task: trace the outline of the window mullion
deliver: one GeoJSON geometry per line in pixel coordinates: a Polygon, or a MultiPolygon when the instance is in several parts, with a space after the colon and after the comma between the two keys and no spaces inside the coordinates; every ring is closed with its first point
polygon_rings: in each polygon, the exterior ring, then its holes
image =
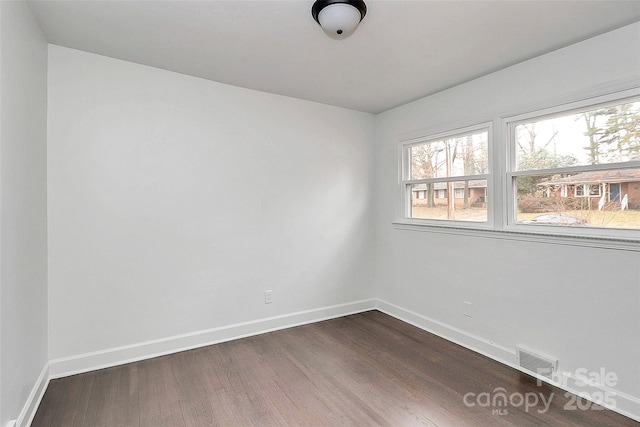
{"type": "Polygon", "coordinates": [[[407,180],[403,181],[403,184],[408,185],[417,184],[440,183],[464,181],[479,180],[488,179],[491,174],[481,174],[477,175],[473,175],[457,176],[437,178],[422,179],[412,180],[407,180]]]}
{"type": "Polygon", "coordinates": [[[640,168],[640,161],[632,161],[628,162],[603,164],[554,168],[544,169],[518,170],[509,172],[508,175],[513,177],[520,176],[532,176],[556,174],[564,174],[585,172],[624,169],[640,168]]]}

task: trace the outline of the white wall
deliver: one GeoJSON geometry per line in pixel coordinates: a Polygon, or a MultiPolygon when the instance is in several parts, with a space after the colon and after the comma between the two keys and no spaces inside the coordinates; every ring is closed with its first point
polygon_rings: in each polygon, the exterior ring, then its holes
{"type": "Polygon", "coordinates": [[[50,357],[56,359],[243,322],[356,301],[372,297],[370,268],[371,226],[370,188],[373,178],[373,115],[252,91],[56,46],[49,46],[48,142],[50,357]],[[274,304],[264,304],[264,290],[273,289],[274,304]]]}
{"type": "Polygon", "coordinates": [[[10,420],[17,419],[47,362],[47,243],[46,216],[46,89],[47,45],[25,2],[4,2],[0,3],[0,154],[0,340],[0,425],[4,426],[10,420]]]}
{"type": "Polygon", "coordinates": [[[640,260],[638,252],[499,239],[497,235],[479,237],[401,230],[393,227],[397,182],[396,145],[403,135],[420,131],[453,129],[519,113],[637,86],[640,82],[640,23],[624,28],[543,56],[381,114],[376,117],[376,138],[377,284],[379,298],[430,320],[446,334],[457,336],[464,344],[473,346],[482,341],[495,357],[512,351],[520,344],[560,358],[560,370],[573,372],[580,367],[596,372],[602,366],[620,377],[616,390],[629,394],[623,403],[631,410],[640,408],[640,260]],[[463,300],[473,302],[471,319],[462,315],[463,300]]]}

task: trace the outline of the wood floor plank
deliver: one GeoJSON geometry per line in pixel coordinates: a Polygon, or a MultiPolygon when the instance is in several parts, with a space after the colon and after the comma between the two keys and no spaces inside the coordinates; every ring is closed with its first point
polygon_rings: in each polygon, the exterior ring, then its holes
{"type": "Polygon", "coordinates": [[[159,391],[159,379],[162,375],[161,369],[162,369],[159,358],[147,360],[138,365],[138,377],[139,391],[138,395],[139,413],[139,426],[156,426],[161,427],[166,425],[162,417],[161,394],[165,395],[159,391]]]}
{"type": "Polygon", "coordinates": [[[273,383],[273,372],[269,372],[269,366],[260,362],[259,353],[254,346],[257,340],[252,338],[248,340],[242,340],[226,343],[227,348],[223,357],[223,362],[228,369],[229,390],[233,398],[240,402],[243,409],[241,413],[247,424],[256,425],[276,426],[286,424],[286,422],[262,390],[273,383]]]}
{"type": "Polygon", "coordinates": [[[51,381],[32,423],[33,427],[100,427],[280,426],[636,426],[640,424],[617,413],[592,406],[585,410],[566,410],[565,406],[573,397],[561,390],[455,344],[377,311],[372,311],[274,332],[51,381]],[[541,402],[527,409],[517,405],[498,406],[470,405],[465,400],[466,394],[495,393],[502,390],[507,394],[534,394],[551,400],[547,411],[541,402]]]}
{"type": "Polygon", "coordinates": [[[135,427],[140,426],[138,385],[138,374],[139,364],[132,363],[122,366],[114,375],[114,383],[113,388],[114,398],[114,402],[111,409],[112,413],[111,417],[114,426],[131,426],[135,427]]]}
{"type": "MultiPolygon", "coordinates": [[[[161,357],[156,360],[157,364],[153,365],[158,369],[150,369],[150,375],[156,375],[157,386],[159,395],[160,415],[162,422],[159,426],[166,427],[183,427],[187,425],[182,412],[178,388],[172,370],[174,355],[161,357]]],[[[155,426],[150,424],[149,427],[155,426]]]]}
{"type": "Polygon", "coordinates": [[[289,333],[282,333],[282,351],[291,366],[288,370],[282,370],[276,380],[279,386],[286,394],[297,410],[304,417],[317,425],[340,425],[365,424],[357,421],[372,420],[366,414],[366,408],[358,407],[350,402],[352,410],[348,413],[344,411],[344,406],[339,403],[348,400],[341,387],[337,387],[326,378],[333,375],[329,369],[323,369],[325,355],[299,341],[299,345],[294,344],[295,340],[289,333]],[[309,386],[317,392],[308,394],[309,386]]]}
{"type": "Polygon", "coordinates": [[[200,372],[194,366],[194,352],[182,352],[174,355],[171,372],[178,392],[178,396],[182,413],[186,426],[210,426],[214,425],[214,421],[209,398],[205,392],[200,372]]]}
{"type": "Polygon", "coordinates": [[[70,379],[68,387],[65,387],[65,402],[72,402],[76,409],[73,411],[62,411],[61,418],[53,423],[55,425],[62,425],[66,427],[81,427],[85,425],[84,420],[89,402],[91,392],[93,385],[94,375],[88,375],[75,375],[64,379],[70,379]]]}
{"type": "Polygon", "coordinates": [[[117,376],[125,366],[119,366],[92,372],[94,376],[93,386],[91,390],[85,417],[83,423],[87,425],[98,427],[110,427],[114,426],[113,413],[117,409],[114,404],[116,400],[114,385],[117,376]]]}

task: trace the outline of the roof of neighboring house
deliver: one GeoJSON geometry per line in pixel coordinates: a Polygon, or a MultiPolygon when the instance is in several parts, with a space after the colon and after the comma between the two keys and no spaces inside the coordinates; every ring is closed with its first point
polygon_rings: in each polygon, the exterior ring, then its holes
{"type": "Polygon", "coordinates": [[[546,182],[542,182],[537,185],[542,186],[576,184],[615,183],[640,181],[640,169],[622,169],[620,170],[592,171],[580,173],[572,176],[555,179],[546,182]]]}
{"type": "MultiPolygon", "coordinates": [[[[467,182],[469,188],[486,188],[487,184],[486,180],[471,180],[467,182]]],[[[443,190],[447,188],[447,182],[437,182],[433,184],[434,186],[434,190],[443,190]]],[[[412,191],[423,191],[427,189],[427,184],[416,184],[412,186],[412,191]]],[[[464,181],[457,181],[453,183],[454,185],[454,189],[461,189],[465,187],[464,181]]]]}

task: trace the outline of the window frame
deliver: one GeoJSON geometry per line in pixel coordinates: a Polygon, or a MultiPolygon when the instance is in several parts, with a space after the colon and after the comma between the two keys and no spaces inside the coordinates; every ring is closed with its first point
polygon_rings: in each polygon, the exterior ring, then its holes
{"type": "MultiPolygon", "coordinates": [[[[515,128],[520,124],[549,119],[631,102],[640,102],[640,90],[630,90],[563,104],[548,108],[541,109],[502,119],[502,126],[506,148],[506,173],[502,183],[505,193],[503,210],[506,214],[503,224],[503,229],[509,231],[558,236],[624,240],[636,241],[640,240],[640,229],[631,229],[596,227],[576,227],[557,225],[525,224],[516,222],[517,208],[516,177],[537,176],[562,173],[576,173],[605,170],[618,170],[632,168],[640,168],[640,161],[634,161],[589,165],[572,166],[547,169],[517,170],[516,157],[517,151],[515,137],[515,128]]],[[[576,196],[577,188],[572,192],[575,197],[601,197],[589,195],[589,186],[583,185],[584,196],[576,196]]]]}
{"type": "Polygon", "coordinates": [[[398,142],[397,146],[398,160],[398,198],[395,224],[468,229],[490,229],[494,227],[493,213],[494,207],[492,201],[494,175],[493,170],[493,122],[483,122],[477,124],[439,132],[421,132],[420,136],[404,139],[398,142]],[[441,178],[417,179],[411,179],[411,147],[442,140],[481,132],[487,131],[487,173],[483,174],[454,176],[441,178]],[[428,183],[442,183],[472,180],[483,180],[487,181],[485,202],[487,206],[487,221],[468,221],[444,219],[411,218],[411,186],[415,184],[428,183]]]}
{"type": "MultiPolygon", "coordinates": [[[[568,96],[563,96],[543,102],[524,104],[514,109],[486,114],[480,113],[466,123],[478,123],[467,128],[462,120],[437,125],[424,129],[405,133],[397,138],[395,144],[395,160],[397,176],[392,225],[396,230],[509,240],[640,252],[640,230],[633,229],[577,228],[539,225],[514,224],[514,213],[513,192],[508,190],[513,176],[509,163],[513,155],[509,141],[508,124],[516,120],[523,120],[552,114],[561,115],[578,110],[588,110],[603,104],[615,104],[640,98],[640,80],[632,85],[611,87],[607,90],[585,91],[568,96]],[[408,144],[440,139],[481,128],[488,128],[488,161],[489,165],[486,196],[487,210],[487,222],[475,222],[416,219],[408,218],[406,214],[406,194],[403,186],[404,168],[407,163],[402,149],[408,144]]],[[[564,197],[571,197],[572,191],[567,188],[564,197]]],[[[604,164],[599,169],[611,169],[611,164],[604,164]]],[[[592,167],[581,167],[583,171],[592,170],[592,167]]],[[[634,163],[625,167],[639,167],[634,163]]]]}

